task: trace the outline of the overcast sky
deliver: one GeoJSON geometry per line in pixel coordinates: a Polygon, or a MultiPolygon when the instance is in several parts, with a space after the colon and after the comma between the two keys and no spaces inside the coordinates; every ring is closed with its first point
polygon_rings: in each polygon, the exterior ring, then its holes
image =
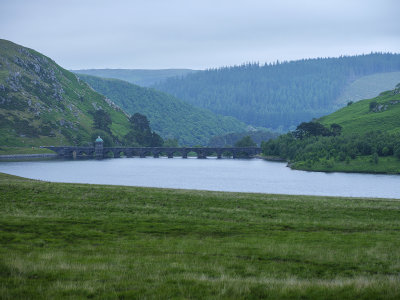
{"type": "Polygon", "coordinates": [[[138,69],[183,68],[201,69],[238,64],[245,62],[265,62],[368,53],[372,51],[400,52],[400,0],[263,0],[137,0],[126,1],[112,0],[0,0],[0,37],[34,49],[50,57],[66,69],[101,68],[125,68],[138,69]]]}

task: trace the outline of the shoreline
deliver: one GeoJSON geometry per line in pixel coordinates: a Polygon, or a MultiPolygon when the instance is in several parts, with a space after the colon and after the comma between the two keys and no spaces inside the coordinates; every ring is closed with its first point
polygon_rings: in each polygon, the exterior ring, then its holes
{"type": "MultiPolygon", "coordinates": [[[[295,163],[291,163],[291,162],[285,159],[280,157],[270,156],[257,155],[252,158],[258,159],[262,159],[266,161],[275,162],[286,162],[288,167],[292,170],[298,170],[308,172],[334,173],[344,173],[367,174],[371,174],[394,175],[400,175],[400,172],[380,171],[356,170],[357,169],[349,170],[344,170],[328,168],[324,169],[316,168],[307,168],[297,167],[295,163]]],[[[32,159],[33,160],[39,159],[43,159],[58,158],[58,155],[54,153],[44,153],[40,154],[16,154],[0,155],[0,161],[24,161],[32,159]]]]}
{"type": "Polygon", "coordinates": [[[277,162],[286,162],[288,167],[292,170],[296,170],[310,172],[334,173],[344,173],[365,174],[371,174],[392,175],[400,175],[400,172],[380,171],[357,170],[356,169],[352,170],[343,170],[331,168],[322,169],[309,167],[311,168],[309,168],[297,167],[296,164],[289,161],[280,157],[268,156],[260,156],[260,158],[266,160],[266,161],[277,162]]]}
{"type": "Polygon", "coordinates": [[[135,185],[108,183],[73,182],[69,181],[54,181],[42,179],[32,178],[12,174],[0,171],[0,176],[8,176],[25,180],[27,180],[39,183],[43,183],[67,185],[75,185],[111,188],[135,188],[149,190],[170,191],[190,193],[208,193],[213,194],[218,193],[247,195],[272,196],[305,197],[341,198],[345,199],[370,199],[386,201],[388,200],[395,201],[400,201],[400,197],[397,198],[393,197],[365,196],[343,195],[312,194],[290,193],[258,192],[260,191],[245,191],[223,190],[207,189],[189,188],[167,187],[140,185],[135,185]]]}
{"type": "Polygon", "coordinates": [[[38,158],[53,158],[57,157],[57,154],[48,153],[45,153],[41,154],[14,154],[4,155],[0,155],[0,161],[3,160],[23,159],[38,158]]]}

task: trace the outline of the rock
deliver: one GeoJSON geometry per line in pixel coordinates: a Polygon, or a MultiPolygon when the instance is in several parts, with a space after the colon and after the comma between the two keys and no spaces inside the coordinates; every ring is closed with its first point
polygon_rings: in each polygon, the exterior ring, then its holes
{"type": "Polygon", "coordinates": [[[38,64],[34,64],[34,70],[36,73],[40,73],[41,69],[39,65],[38,64]]]}
{"type": "Polygon", "coordinates": [[[381,112],[387,110],[388,106],[387,104],[379,104],[377,105],[376,105],[374,109],[371,111],[376,112],[381,112]]]}
{"type": "Polygon", "coordinates": [[[92,102],[92,106],[93,106],[95,110],[100,110],[103,108],[100,106],[98,106],[96,102],[92,102]]]}

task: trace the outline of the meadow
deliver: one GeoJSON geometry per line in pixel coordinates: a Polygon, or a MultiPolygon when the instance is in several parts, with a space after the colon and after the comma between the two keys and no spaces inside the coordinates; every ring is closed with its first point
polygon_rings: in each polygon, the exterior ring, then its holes
{"type": "Polygon", "coordinates": [[[96,185],[53,183],[31,180],[0,173],[0,299],[124,299],[129,298],[152,299],[330,299],[400,299],[400,201],[387,199],[346,198],[233,193],[96,185]]]}
{"type": "Polygon", "coordinates": [[[54,152],[48,149],[37,147],[15,147],[1,146],[0,149],[0,155],[10,155],[29,154],[54,154],[54,152]]]}

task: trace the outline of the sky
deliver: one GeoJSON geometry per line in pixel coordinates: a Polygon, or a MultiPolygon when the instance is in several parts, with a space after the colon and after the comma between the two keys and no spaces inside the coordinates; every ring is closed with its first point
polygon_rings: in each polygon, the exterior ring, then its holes
{"type": "Polygon", "coordinates": [[[261,63],[319,57],[336,57],[342,55],[366,54],[372,52],[400,52],[400,0],[208,0],[11,0],[0,0],[0,37],[36,50],[48,56],[67,69],[113,68],[136,69],[154,69],[177,68],[206,69],[252,62],[261,63]]]}

